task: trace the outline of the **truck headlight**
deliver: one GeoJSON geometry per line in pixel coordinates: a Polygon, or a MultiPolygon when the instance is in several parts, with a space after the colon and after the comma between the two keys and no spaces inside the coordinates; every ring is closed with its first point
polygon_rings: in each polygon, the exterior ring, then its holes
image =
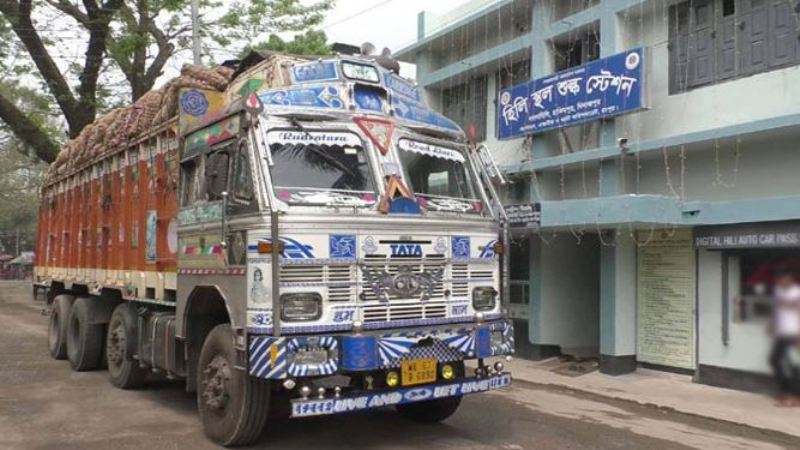
{"type": "Polygon", "coordinates": [[[301,349],[293,355],[293,362],[298,365],[318,365],[326,363],[329,359],[328,349],[301,349]]]}
{"type": "Polygon", "coordinates": [[[321,318],[322,309],[321,305],[322,301],[321,295],[317,293],[288,293],[280,295],[281,307],[281,312],[280,316],[282,321],[312,321],[321,318]]]}
{"type": "Polygon", "coordinates": [[[472,292],[472,302],[473,308],[477,311],[482,311],[494,309],[496,300],[497,292],[493,287],[475,287],[472,292]]]}
{"type": "Polygon", "coordinates": [[[490,335],[490,346],[494,348],[501,348],[505,341],[505,338],[501,330],[493,330],[490,335]]]}

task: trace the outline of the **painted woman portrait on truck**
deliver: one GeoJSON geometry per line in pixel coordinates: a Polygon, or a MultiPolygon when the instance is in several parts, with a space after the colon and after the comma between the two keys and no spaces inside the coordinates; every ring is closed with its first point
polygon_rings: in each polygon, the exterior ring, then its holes
{"type": "Polygon", "coordinates": [[[262,269],[256,268],[253,273],[253,278],[250,296],[253,302],[257,304],[269,304],[271,300],[270,290],[263,284],[263,274],[262,269]]]}

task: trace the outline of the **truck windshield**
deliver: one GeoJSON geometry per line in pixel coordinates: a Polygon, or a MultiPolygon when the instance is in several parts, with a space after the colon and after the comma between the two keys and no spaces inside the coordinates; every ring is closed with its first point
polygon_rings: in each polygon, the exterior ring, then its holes
{"type": "Polygon", "coordinates": [[[445,211],[472,212],[480,212],[477,206],[476,192],[471,183],[464,165],[465,161],[464,155],[457,150],[415,141],[406,139],[402,139],[398,142],[400,159],[411,184],[411,188],[417,196],[423,198],[423,206],[429,209],[445,211]]]}
{"type": "Polygon", "coordinates": [[[269,147],[274,164],[271,171],[272,179],[276,194],[282,201],[293,204],[368,206],[375,203],[375,185],[362,143],[356,134],[345,132],[272,131],[268,133],[269,147]]]}

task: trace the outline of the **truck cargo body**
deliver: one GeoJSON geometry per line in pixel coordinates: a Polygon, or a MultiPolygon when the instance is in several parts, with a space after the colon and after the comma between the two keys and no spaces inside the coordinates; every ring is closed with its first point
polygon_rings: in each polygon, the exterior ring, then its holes
{"type": "MultiPolygon", "coordinates": [[[[147,370],[186,380],[187,390],[195,391],[206,435],[224,445],[245,444],[257,438],[271,407],[296,418],[394,405],[402,415],[418,421],[440,421],[454,412],[462,395],[506,387],[512,380],[499,360],[493,364],[484,359],[505,357],[513,353],[513,329],[502,313],[504,242],[499,226],[501,207],[489,184],[491,180],[456,125],[425,107],[415,87],[368,59],[342,58],[284,65],[287,85],[243,95],[235,102],[221,100],[223,94],[193,89],[180,91],[180,117],[49,182],[43,187],[35,284],[51,301],[50,354],[67,358],[76,370],[98,368],[102,346],[113,384],[126,388],[142,385],[147,370]],[[466,360],[477,360],[477,369],[467,371],[466,360]]],[[[252,69],[239,75],[257,78],[252,69]]]]}
{"type": "Polygon", "coordinates": [[[124,298],[175,302],[176,282],[178,161],[178,139],[173,121],[123,151],[111,155],[53,185],[44,187],[40,209],[37,248],[37,277],[54,281],[78,283],[95,292],[101,287],[116,288],[124,298]]]}

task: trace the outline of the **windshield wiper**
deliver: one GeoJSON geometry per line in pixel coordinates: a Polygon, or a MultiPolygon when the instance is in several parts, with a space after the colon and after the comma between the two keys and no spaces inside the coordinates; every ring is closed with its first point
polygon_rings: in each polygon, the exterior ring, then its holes
{"type": "Polygon", "coordinates": [[[295,127],[305,134],[309,139],[313,139],[310,133],[305,127],[298,119],[296,116],[288,116],[288,119],[291,125],[295,127]]]}

